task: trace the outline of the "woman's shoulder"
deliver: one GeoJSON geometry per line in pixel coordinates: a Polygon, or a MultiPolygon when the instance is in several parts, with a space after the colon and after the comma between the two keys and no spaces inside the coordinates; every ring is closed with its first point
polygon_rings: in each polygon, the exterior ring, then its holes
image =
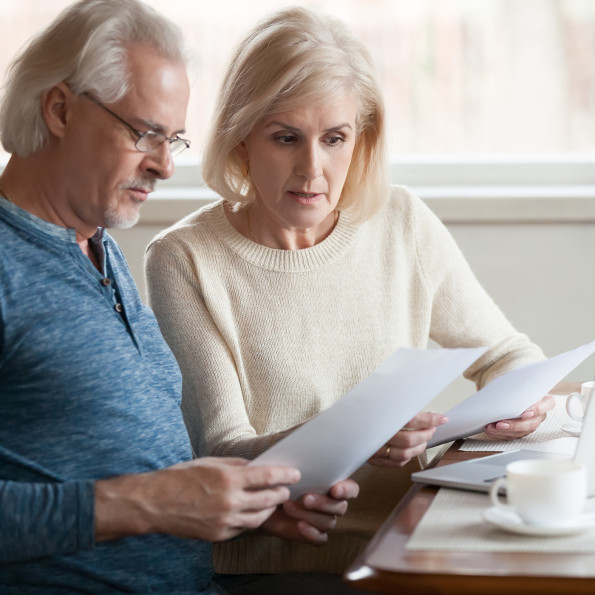
{"type": "Polygon", "coordinates": [[[220,226],[225,218],[223,207],[223,201],[219,199],[204,206],[186,216],[167,228],[158,233],[148,244],[147,251],[156,244],[166,245],[170,248],[179,245],[191,245],[196,247],[202,243],[207,235],[206,232],[214,227],[220,226]]]}
{"type": "Polygon", "coordinates": [[[423,211],[427,208],[423,202],[412,190],[405,186],[399,185],[391,185],[388,195],[381,208],[372,218],[371,223],[376,226],[388,226],[394,230],[395,226],[410,229],[414,220],[418,218],[423,211]]]}
{"type": "Polygon", "coordinates": [[[434,228],[437,225],[441,225],[437,216],[419,196],[412,190],[406,186],[398,185],[391,185],[391,192],[385,206],[385,217],[393,221],[397,220],[408,226],[417,226],[434,228]]]}
{"type": "Polygon", "coordinates": [[[385,206],[392,211],[411,212],[423,206],[423,202],[409,187],[402,185],[391,185],[391,190],[385,206]]]}

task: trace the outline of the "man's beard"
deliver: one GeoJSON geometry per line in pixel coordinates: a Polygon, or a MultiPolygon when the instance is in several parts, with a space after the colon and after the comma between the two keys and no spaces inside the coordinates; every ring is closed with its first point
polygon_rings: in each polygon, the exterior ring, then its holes
{"type": "MultiPolygon", "coordinates": [[[[118,202],[114,205],[110,205],[107,209],[104,216],[105,224],[105,228],[118,229],[127,229],[134,226],[139,220],[140,216],[140,209],[143,203],[139,201],[138,203],[132,201],[131,205],[136,208],[132,210],[130,207],[126,209],[118,202]],[[125,214],[121,213],[125,210],[125,214]]],[[[153,192],[155,185],[155,179],[146,180],[138,179],[129,181],[121,185],[119,189],[123,194],[129,189],[141,189],[147,192],[153,192]]]]}
{"type": "Polygon", "coordinates": [[[104,217],[105,223],[105,227],[111,229],[127,229],[132,227],[139,221],[141,204],[132,212],[127,212],[126,214],[122,214],[119,209],[118,205],[109,207],[105,213],[104,217]]]}

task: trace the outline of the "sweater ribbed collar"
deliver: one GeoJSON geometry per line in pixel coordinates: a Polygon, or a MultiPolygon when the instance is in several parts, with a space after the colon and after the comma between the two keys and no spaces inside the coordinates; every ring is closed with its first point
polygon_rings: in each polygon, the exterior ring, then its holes
{"type": "Polygon", "coordinates": [[[271,248],[254,242],[240,234],[229,222],[224,212],[223,200],[203,209],[204,220],[219,240],[224,243],[246,261],[258,267],[281,272],[304,272],[314,270],[328,265],[336,261],[352,246],[354,238],[359,231],[359,227],[351,223],[349,213],[341,212],[336,225],[330,234],[321,242],[313,247],[297,250],[287,250],[271,248]]]}

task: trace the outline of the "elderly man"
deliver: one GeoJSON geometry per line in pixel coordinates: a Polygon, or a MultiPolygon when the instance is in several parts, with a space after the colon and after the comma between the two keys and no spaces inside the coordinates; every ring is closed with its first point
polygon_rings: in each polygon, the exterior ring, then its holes
{"type": "Polygon", "coordinates": [[[156,181],[173,175],[172,156],[190,144],[183,136],[189,87],[179,29],[136,0],[83,0],[67,9],[21,53],[11,68],[0,116],[0,139],[11,157],[0,178],[0,446],[0,589],[2,593],[140,592],[163,593],[221,593],[212,581],[210,541],[227,539],[248,528],[263,526],[278,536],[321,544],[357,488],[351,481],[336,485],[331,496],[312,496],[304,503],[289,503],[287,485],[299,480],[298,470],[280,467],[248,467],[243,459],[194,459],[179,408],[181,384],[180,372],[149,309],[143,305],[120,250],[103,228],[132,226],[156,181]]]}

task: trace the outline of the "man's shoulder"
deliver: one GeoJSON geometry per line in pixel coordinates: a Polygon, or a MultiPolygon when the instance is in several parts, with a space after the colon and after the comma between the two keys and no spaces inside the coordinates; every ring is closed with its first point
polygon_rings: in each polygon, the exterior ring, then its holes
{"type": "Polygon", "coordinates": [[[29,269],[34,267],[34,262],[30,257],[33,252],[39,252],[40,246],[35,247],[40,242],[35,242],[33,238],[22,229],[15,226],[10,220],[3,218],[0,213],[0,275],[4,272],[11,275],[15,274],[15,267],[18,265],[19,270],[29,269]]]}

